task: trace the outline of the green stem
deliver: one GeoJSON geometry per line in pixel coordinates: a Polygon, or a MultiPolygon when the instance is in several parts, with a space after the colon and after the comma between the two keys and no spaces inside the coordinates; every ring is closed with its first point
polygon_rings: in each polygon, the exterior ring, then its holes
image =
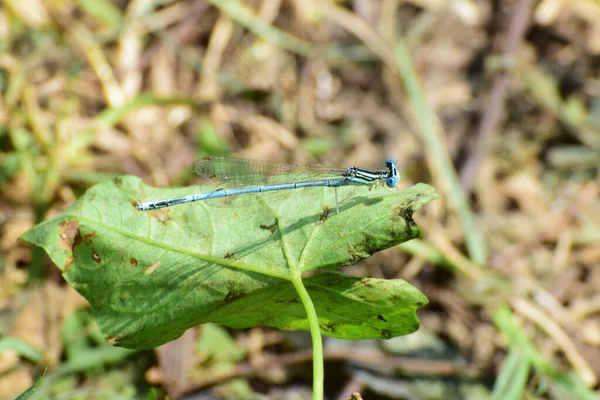
{"type": "Polygon", "coordinates": [[[476,264],[483,266],[487,260],[487,250],[482,232],[471,211],[467,197],[462,188],[457,174],[446,149],[439,122],[435,114],[428,105],[411,62],[410,55],[406,46],[400,39],[396,37],[394,50],[397,67],[404,84],[411,103],[415,110],[421,128],[424,141],[433,158],[437,165],[437,171],[431,171],[439,174],[442,181],[447,183],[446,192],[455,209],[462,226],[469,255],[476,264]]]}
{"type": "Polygon", "coordinates": [[[291,280],[304,306],[307,316],[312,340],[313,352],[313,400],[322,400],[324,395],[324,369],[323,350],[322,339],[316,310],[309,294],[303,284],[301,276],[299,274],[294,276],[291,280]]]}

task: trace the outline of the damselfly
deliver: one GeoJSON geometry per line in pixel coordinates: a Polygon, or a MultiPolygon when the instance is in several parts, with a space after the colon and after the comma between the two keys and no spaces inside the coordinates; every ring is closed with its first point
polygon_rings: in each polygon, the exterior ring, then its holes
{"type": "Polygon", "coordinates": [[[385,162],[386,170],[373,170],[352,166],[344,170],[290,166],[268,162],[222,157],[204,157],[194,163],[193,170],[201,177],[205,179],[219,182],[226,187],[214,191],[154,201],[138,203],[136,209],[145,211],[198,201],[254,193],[258,193],[315,187],[331,187],[336,188],[344,186],[371,186],[383,184],[390,188],[395,187],[399,179],[399,175],[396,165],[396,161],[388,158],[385,162]]]}

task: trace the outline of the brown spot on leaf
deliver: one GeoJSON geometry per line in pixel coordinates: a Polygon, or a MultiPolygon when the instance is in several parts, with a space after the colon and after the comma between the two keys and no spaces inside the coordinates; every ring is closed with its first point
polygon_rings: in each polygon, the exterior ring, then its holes
{"type": "Polygon", "coordinates": [[[154,272],[155,269],[160,265],[161,261],[159,260],[157,261],[148,267],[145,271],[146,274],[149,275],[154,272]]]}
{"type": "Polygon", "coordinates": [[[94,260],[96,263],[100,263],[101,262],[101,258],[100,257],[96,252],[96,251],[92,249],[93,255],[92,255],[94,260]]]}
{"type": "Polygon", "coordinates": [[[69,257],[66,262],[64,268],[64,272],[68,272],[67,271],[72,264],[76,261],[75,257],[71,256],[73,257],[69,257]]]}
{"type": "Polygon", "coordinates": [[[320,324],[320,328],[325,331],[330,333],[335,331],[338,327],[338,324],[337,324],[333,322],[330,322],[326,324],[320,324]]]}
{"type": "Polygon", "coordinates": [[[120,338],[115,336],[111,336],[106,338],[108,343],[114,346],[119,347],[120,345],[120,338]]]}
{"type": "Polygon", "coordinates": [[[168,215],[172,209],[168,208],[162,208],[155,210],[145,211],[150,217],[160,219],[158,220],[162,222],[169,219],[168,215]]]}
{"type": "Polygon", "coordinates": [[[244,297],[245,295],[244,293],[234,290],[233,290],[229,292],[225,299],[226,302],[229,303],[233,302],[239,299],[244,297]]]}
{"type": "Polygon", "coordinates": [[[158,222],[162,223],[163,225],[170,221],[171,219],[171,217],[170,216],[165,214],[166,215],[163,215],[158,218],[157,217],[158,222]]]}
{"type": "Polygon", "coordinates": [[[138,262],[137,259],[133,258],[132,257],[129,261],[129,265],[134,268],[138,266],[138,262]]]}
{"type": "Polygon", "coordinates": [[[97,231],[93,231],[89,233],[85,235],[84,234],[84,239],[87,241],[89,241],[95,236],[96,232],[97,231]]]}
{"type": "Polygon", "coordinates": [[[317,222],[321,223],[325,222],[329,214],[330,210],[331,209],[327,206],[323,207],[323,208],[319,217],[319,221],[317,222]]]}
{"type": "Polygon", "coordinates": [[[277,228],[277,221],[274,222],[274,223],[270,225],[262,224],[259,225],[260,228],[265,230],[269,230],[271,234],[274,234],[277,228]]]}
{"type": "Polygon", "coordinates": [[[73,252],[74,248],[81,243],[82,238],[79,229],[79,223],[78,219],[77,220],[64,222],[59,225],[60,236],[59,241],[59,246],[64,249],[73,252]]]}

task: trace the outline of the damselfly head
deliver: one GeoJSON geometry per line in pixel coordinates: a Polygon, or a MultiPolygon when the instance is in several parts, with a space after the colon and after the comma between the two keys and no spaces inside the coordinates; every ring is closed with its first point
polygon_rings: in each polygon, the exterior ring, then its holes
{"type": "Polygon", "coordinates": [[[397,185],[399,178],[399,174],[396,167],[397,164],[395,160],[391,159],[387,159],[385,162],[386,167],[388,168],[389,172],[388,176],[386,180],[386,184],[389,188],[393,188],[397,185]]]}

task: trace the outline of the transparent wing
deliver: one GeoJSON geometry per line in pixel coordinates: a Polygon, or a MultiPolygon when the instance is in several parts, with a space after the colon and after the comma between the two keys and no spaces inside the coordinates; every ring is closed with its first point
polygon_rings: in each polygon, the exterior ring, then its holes
{"type": "MultiPolygon", "coordinates": [[[[241,159],[224,157],[205,157],[195,162],[192,169],[203,181],[224,188],[238,188],[320,180],[331,179],[339,179],[346,170],[321,167],[305,167],[266,161],[241,159]]],[[[309,190],[322,190],[322,188],[305,188],[287,190],[273,191],[256,194],[244,194],[236,196],[204,200],[207,205],[215,207],[251,207],[261,203],[259,197],[268,202],[278,202],[292,197],[301,195],[309,190]]]]}
{"type": "Polygon", "coordinates": [[[345,170],[319,167],[303,167],[295,165],[280,164],[273,162],[220,157],[206,157],[194,162],[193,171],[208,182],[214,183],[218,182],[229,188],[297,182],[303,182],[317,180],[341,178],[345,170]]]}

